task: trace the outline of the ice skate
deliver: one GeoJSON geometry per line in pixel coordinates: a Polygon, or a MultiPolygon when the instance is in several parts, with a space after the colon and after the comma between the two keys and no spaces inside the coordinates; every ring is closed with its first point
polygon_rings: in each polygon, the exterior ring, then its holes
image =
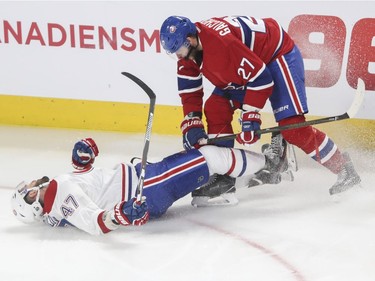
{"type": "MultiPolygon", "coordinates": [[[[289,163],[287,155],[288,146],[287,142],[284,140],[281,134],[278,134],[273,136],[272,135],[271,144],[266,144],[262,146],[262,152],[266,158],[266,163],[265,168],[256,173],[254,177],[249,180],[248,187],[251,187],[266,184],[276,184],[280,183],[282,179],[285,180],[293,181],[294,177],[292,172],[289,168],[289,163]]],[[[294,169],[297,170],[296,158],[295,158],[294,149],[292,152],[294,169]]]]}
{"type": "Polygon", "coordinates": [[[330,195],[332,195],[340,193],[352,188],[357,185],[361,182],[361,178],[360,177],[356,171],[348,153],[343,153],[343,156],[346,161],[346,162],[341,170],[338,174],[337,180],[336,182],[329,190],[330,195]]]}
{"type": "Polygon", "coordinates": [[[193,198],[191,204],[196,207],[200,207],[216,205],[235,205],[239,202],[235,195],[236,188],[235,187],[235,179],[230,177],[226,175],[221,175],[215,174],[210,177],[208,182],[204,185],[197,189],[192,192],[192,196],[193,198]]]}
{"type": "Polygon", "coordinates": [[[281,182],[281,173],[274,172],[270,172],[269,170],[264,169],[256,173],[254,177],[250,179],[248,186],[248,187],[252,187],[265,184],[277,184],[281,182]]]}

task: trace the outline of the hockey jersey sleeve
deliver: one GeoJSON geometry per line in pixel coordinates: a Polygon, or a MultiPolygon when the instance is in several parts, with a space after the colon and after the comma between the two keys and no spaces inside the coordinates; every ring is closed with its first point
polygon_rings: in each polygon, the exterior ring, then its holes
{"type": "Polygon", "coordinates": [[[182,105],[183,109],[184,116],[191,112],[202,112],[203,102],[203,94],[204,96],[203,87],[203,82],[202,75],[199,68],[197,64],[192,60],[180,59],[177,64],[178,69],[177,70],[178,90],[182,105]]]}
{"type": "Polygon", "coordinates": [[[77,183],[71,182],[59,182],[52,180],[45,196],[45,203],[44,210],[46,214],[45,217],[45,222],[52,226],[62,226],[71,225],[88,233],[94,235],[99,235],[110,231],[102,224],[102,217],[105,211],[97,206],[77,185],[77,183]]]}

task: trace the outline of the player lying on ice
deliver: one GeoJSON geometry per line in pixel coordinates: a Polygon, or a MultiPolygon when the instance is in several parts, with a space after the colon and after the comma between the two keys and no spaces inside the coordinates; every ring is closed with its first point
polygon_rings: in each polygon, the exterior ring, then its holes
{"type": "MultiPolygon", "coordinates": [[[[122,226],[135,225],[141,225],[147,222],[149,218],[156,218],[164,214],[173,203],[207,182],[208,178],[215,173],[220,174],[226,174],[232,177],[250,176],[269,164],[267,160],[262,154],[239,149],[209,146],[174,154],[165,158],[159,162],[148,164],[146,168],[142,202],[136,201],[135,196],[141,167],[140,163],[135,165],[121,163],[113,169],[99,168],[93,166],[94,161],[99,152],[98,148],[93,139],[87,138],[76,143],[72,152],[72,165],[76,170],[71,173],[58,176],[51,180],[46,176],[28,183],[23,182],[18,185],[11,199],[13,212],[17,218],[26,223],[42,221],[53,227],[71,225],[91,234],[96,235],[107,233],[122,226]]],[[[218,194],[223,193],[219,189],[218,194]]]]}

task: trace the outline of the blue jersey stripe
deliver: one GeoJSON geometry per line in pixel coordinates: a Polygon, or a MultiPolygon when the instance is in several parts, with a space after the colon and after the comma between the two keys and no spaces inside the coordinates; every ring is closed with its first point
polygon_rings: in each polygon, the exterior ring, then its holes
{"type": "Polygon", "coordinates": [[[320,161],[323,159],[325,159],[326,162],[328,160],[324,158],[326,158],[335,148],[335,145],[333,141],[329,138],[326,144],[322,147],[319,147],[318,156],[316,152],[312,157],[315,161],[320,161]]]}
{"type": "Polygon", "coordinates": [[[251,49],[252,35],[252,31],[246,23],[239,17],[236,18],[241,27],[242,33],[244,37],[243,40],[245,45],[251,49]]]}
{"type": "Polygon", "coordinates": [[[191,79],[181,78],[179,76],[178,81],[178,90],[181,91],[192,89],[199,88],[202,86],[202,76],[200,79],[196,79],[192,80],[191,79]]]}
{"type": "Polygon", "coordinates": [[[127,201],[131,200],[132,196],[132,180],[133,182],[131,168],[130,166],[127,166],[128,170],[128,184],[127,182],[128,190],[128,197],[127,201]]]}
{"type": "Polygon", "coordinates": [[[241,153],[243,166],[241,171],[239,175],[238,175],[239,177],[243,175],[246,170],[247,166],[247,161],[245,151],[241,149],[240,151],[241,153]]]}

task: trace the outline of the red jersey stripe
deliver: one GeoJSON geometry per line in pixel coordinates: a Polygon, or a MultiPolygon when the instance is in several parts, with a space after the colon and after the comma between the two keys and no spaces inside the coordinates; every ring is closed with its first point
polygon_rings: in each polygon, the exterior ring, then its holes
{"type": "Polygon", "coordinates": [[[290,97],[293,103],[297,113],[303,113],[303,111],[301,103],[292,78],[290,73],[289,68],[283,56],[281,58],[277,59],[277,63],[278,63],[287,86],[290,97]]]}
{"type": "Polygon", "coordinates": [[[152,185],[158,184],[163,182],[174,176],[192,169],[206,162],[205,158],[202,155],[201,157],[180,165],[169,170],[160,175],[151,178],[145,179],[144,184],[144,188],[148,187],[152,185]]]}

